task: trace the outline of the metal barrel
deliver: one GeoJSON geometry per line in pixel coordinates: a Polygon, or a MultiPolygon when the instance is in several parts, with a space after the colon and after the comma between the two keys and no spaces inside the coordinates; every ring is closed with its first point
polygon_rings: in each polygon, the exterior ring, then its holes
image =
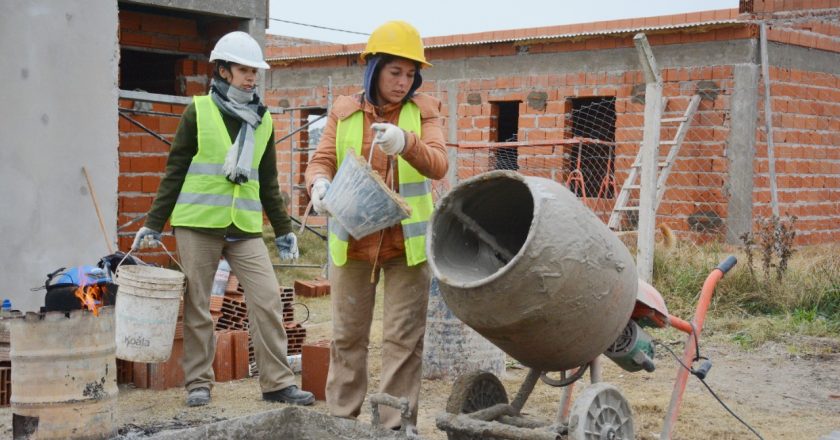
{"type": "Polygon", "coordinates": [[[543,178],[526,176],[510,171],[492,171],[461,182],[442,198],[432,218],[427,240],[429,263],[447,306],[461,320],[525,366],[545,371],[562,371],[586,364],[605,351],[621,333],[630,318],[638,286],[638,280],[632,256],[617,236],[567,189],[557,182],[543,178]]]}
{"type": "Polygon", "coordinates": [[[114,310],[111,306],[100,309],[98,317],[89,311],[51,312],[41,315],[31,313],[18,319],[8,320],[11,336],[12,382],[11,405],[14,437],[46,439],[108,439],[116,433],[116,417],[115,410],[117,394],[115,351],[114,310]]]}

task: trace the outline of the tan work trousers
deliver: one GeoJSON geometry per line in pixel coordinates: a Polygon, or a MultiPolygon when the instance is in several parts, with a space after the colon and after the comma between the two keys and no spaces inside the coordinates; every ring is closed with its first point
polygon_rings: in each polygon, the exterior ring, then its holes
{"type": "Polygon", "coordinates": [[[247,306],[250,332],[259,373],[259,384],[262,392],[274,391],[295,384],[295,376],[287,362],[287,337],[283,326],[282,305],[278,283],[264,242],[258,238],[234,241],[184,228],[176,228],[177,251],[188,282],[184,303],[184,355],[183,364],[186,390],[202,387],[212,387],[214,376],[212,365],[215,354],[214,325],[210,314],[209,305],[213,280],[221,256],[225,257],[243,288],[247,306]]]}
{"type": "MultiPolygon", "coordinates": [[[[376,289],[381,271],[376,272],[375,283],[371,283],[372,263],[349,259],[344,266],[330,265],[330,273],[333,326],[333,340],[331,344],[329,372],[326,387],[327,404],[331,414],[338,417],[353,418],[358,417],[367,392],[369,339],[375,302],[376,289]]],[[[421,378],[423,343],[425,328],[430,276],[426,263],[410,267],[406,266],[404,258],[395,258],[383,263],[384,284],[382,363],[379,391],[397,397],[407,397],[410,403],[412,423],[416,425],[421,378]]],[[[379,409],[383,425],[391,428],[400,426],[399,411],[384,406],[379,409]]]]}

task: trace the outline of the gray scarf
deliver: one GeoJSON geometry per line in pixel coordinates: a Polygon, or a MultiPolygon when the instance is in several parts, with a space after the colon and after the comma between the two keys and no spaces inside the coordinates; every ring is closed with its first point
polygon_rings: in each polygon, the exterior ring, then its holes
{"type": "Polygon", "coordinates": [[[223,171],[230,181],[237,184],[242,184],[248,181],[254,157],[254,131],[261,122],[266,108],[262,105],[256,92],[248,92],[237,88],[224,81],[220,81],[214,78],[211,82],[210,95],[214,102],[223,113],[240,121],[242,126],[226,156],[223,166],[223,171]]]}

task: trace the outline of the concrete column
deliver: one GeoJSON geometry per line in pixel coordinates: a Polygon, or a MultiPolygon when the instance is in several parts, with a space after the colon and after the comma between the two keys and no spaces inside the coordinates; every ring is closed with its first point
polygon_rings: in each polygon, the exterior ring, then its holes
{"type": "Polygon", "coordinates": [[[758,119],[759,91],[759,66],[755,64],[734,65],[734,88],[732,96],[730,113],[731,125],[727,141],[726,156],[728,160],[728,175],[724,190],[728,197],[726,226],[727,224],[726,239],[727,243],[736,244],[741,243],[740,236],[747,232],[751,232],[753,214],[752,209],[753,203],[755,143],[758,119]]]}
{"type": "MultiPolygon", "coordinates": [[[[457,108],[458,110],[458,101],[459,81],[446,81],[445,85],[447,93],[448,119],[448,142],[453,144],[457,143],[458,119],[457,108]]],[[[456,147],[447,147],[449,166],[447,176],[447,180],[450,188],[454,187],[457,183],[458,179],[458,151],[456,147]]]]}
{"type": "Polygon", "coordinates": [[[5,0],[0,3],[0,32],[4,37],[0,42],[4,61],[0,66],[0,76],[4,82],[0,94],[7,105],[0,111],[4,141],[0,150],[0,228],[3,234],[0,249],[0,274],[4,275],[0,298],[11,298],[13,308],[23,311],[36,311],[43,305],[44,291],[30,292],[30,288],[43,285],[47,274],[61,267],[94,264],[108,253],[108,247],[100,228],[91,193],[82,170],[83,166],[88,170],[109,240],[116,238],[118,161],[117,73],[119,69],[118,20],[117,3],[88,0],[61,2],[46,0],[5,0]]]}

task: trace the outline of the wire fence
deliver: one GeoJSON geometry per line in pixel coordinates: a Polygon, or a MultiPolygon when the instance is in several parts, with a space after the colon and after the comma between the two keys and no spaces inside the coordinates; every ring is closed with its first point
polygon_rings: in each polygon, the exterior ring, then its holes
{"type": "MultiPolygon", "coordinates": [[[[633,231],[638,225],[638,209],[639,181],[631,175],[642,141],[644,126],[644,105],[642,101],[621,105],[623,111],[618,112],[615,97],[574,99],[562,120],[563,131],[559,139],[524,142],[464,143],[458,145],[457,173],[459,181],[491,170],[510,169],[526,175],[546,178],[563,184],[607,224],[623,189],[627,192],[626,210],[618,211],[614,229],[618,231],[633,231]]],[[[657,223],[694,242],[702,242],[722,238],[726,228],[726,200],[723,195],[723,185],[726,171],[725,148],[727,133],[729,89],[720,89],[716,95],[698,99],[698,109],[685,121],[680,121],[691,104],[693,94],[679,94],[691,86],[684,83],[681,88],[674,89],[664,108],[659,153],[659,173],[667,172],[657,213],[657,223]],[[682,142],[671,144],[682,124],[686,134],[682,142]]],[[[448,188],[448,183],[438,183],[435,190],[442,195],[448,188]]]]}

